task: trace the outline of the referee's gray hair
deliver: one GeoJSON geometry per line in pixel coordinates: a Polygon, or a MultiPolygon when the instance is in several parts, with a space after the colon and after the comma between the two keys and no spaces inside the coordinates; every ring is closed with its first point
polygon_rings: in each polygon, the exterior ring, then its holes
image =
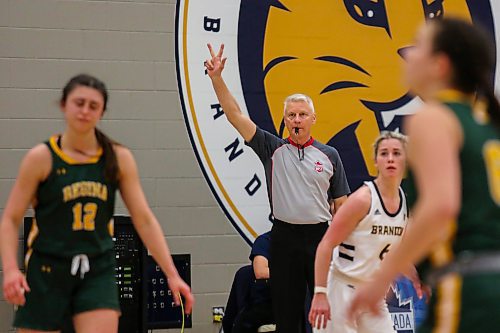
{"type": "Polygon", "coordinates": [[[298,93],[287,96],[284,101],[284,113],[286,112],[286,108],[289,103],[292,102],[298,102],[302,101],[307,103],[311,109],[314,114],[315,112],[315,111],[312,99],[308,96],[304,94],[300,93],[298,93]]]}
{"type": "Polygon", "coordinates": [[[395,139],[401,142],[403,146],[403,148],[406,152],[406,148],[408,141],[408,137],[405,135],[401,133],[393,131],[382,131],[375,141],[373,145],[374,151],[374,158],[376,158],[378,153],[379,146],[382,141],[388,139],[395,139]]]}

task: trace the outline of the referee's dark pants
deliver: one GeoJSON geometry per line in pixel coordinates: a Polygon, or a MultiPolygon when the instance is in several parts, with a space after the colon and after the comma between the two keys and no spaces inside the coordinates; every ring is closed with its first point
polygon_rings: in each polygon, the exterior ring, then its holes
{"type": "Polygon", "coordinates": [[[317,247],[328,227],[327,222],[315,224],[300,225],[283,222],[275,219],[273,224],[271,236],[270,271],[272,302],[278,333],[305,333],[305,306],[306,288],[309,288],[311,296],[313,294],[314,284],[314,261],[317,247]]]}

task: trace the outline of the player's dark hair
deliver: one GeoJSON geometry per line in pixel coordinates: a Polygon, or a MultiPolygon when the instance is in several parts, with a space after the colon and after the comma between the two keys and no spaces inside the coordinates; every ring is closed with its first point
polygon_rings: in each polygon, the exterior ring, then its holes
{"type": "MultiPolygon", "coordinates": [[[[104,134],[100,129],[95,128],[96,139],[103,150],[103,157],[105,161],[105,166],[104,175],[107,180],[114,182],[118,182],[118,175],[119,167],[115,151],[113,145],[117,143],[104,134]]],[[[79,86],[83,86],[95,89],[102,95],[104,101],[103,110],[105,113],[108,100],[108,94],[107,89],[104,83],[98,79],[88,74],[79,74],[70,79],[63,89],[60,101],[61,105],[64,105],[68,96],[73,90],[79,86]]]]}
{"type": "Polygon", "coordinates": [[[495,128],[500,129],[500,105],[495,95],[492,79],[494,74],[494,57],[493,46],[487,32],[462,20],[454,18],[446,18],[433,21],[434,30],[433,43],[433,49],[435,53],[443,53],[449,57],[453,69],[452,84],[454,88],[468,94],[476,94],[477,100],[486,102],[488,115],[495,128]]]}

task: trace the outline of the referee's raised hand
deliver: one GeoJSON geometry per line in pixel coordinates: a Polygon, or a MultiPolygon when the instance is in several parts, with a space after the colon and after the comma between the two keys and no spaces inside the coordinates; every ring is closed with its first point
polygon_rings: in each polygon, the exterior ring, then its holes
{"type": "Polygon", "coordinates": [[[224,68],[227,58],[223,57],[224,44],[221,45],[217,53],[215,53],[212,46],[209,42],[207,45],[211,58],[206,60],[204,63],[207,73],[210,78],[219,102],[228,120],[233,126],[238,131],[245,141],[250,141],[256,133],[256,124],[246,115],[242,113],[237,101],[229,90],[221,74],[224,68]]]}
{"type": "Polygon", "coordinates": [[[204,64],[208,74],[210,78],[214,77],[221,76],[222,71],[223,71],[227,58],[223,57],[224,44],[221,44],[221,45],[216,55],[211,44],[209,43],[207,44],[210,54],[211,58],[206,60],[204,64]]]}

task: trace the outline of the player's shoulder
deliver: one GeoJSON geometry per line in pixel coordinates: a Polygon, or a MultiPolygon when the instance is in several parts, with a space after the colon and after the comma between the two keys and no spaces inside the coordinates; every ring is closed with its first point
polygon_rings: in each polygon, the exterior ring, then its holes
{"type": "Polygon", "coordinates": [[[40,166],[51,162],[52,159],[49,147],[44,143],[40,143],[29,149],[24,158],[24,160],[34,164],[36,166],[40,167],[40,166]]]}
{"type": "Polygon", "coordinates": [[[20,174],[29,174],[34,175],[41,180],[46,178],[50,172],[52,165],[52,157],[48,146],[44,143],[40,143],[35,146],[28,151],[25,155],[21,163],[20,170],[20,174]]]}
{"type": "Polygon", "coordinates": [[[361,202],[366,202],[370,203],[371,201],[371,191],[367,183],[365,183],[361,186],[348,197],[361,202]]]}
{"type": "Polygon", "coordinates": [[[132,153],[129,148],[120,144],[114,143],[113,146],[114,151],[117,156],[117,158],[124,157],[133,156],[132,153]]]}
{"type": "Polygon", "coordinates": [[[448,106],[442,103],[430,102],[424,106],[406,120],[405,127],[408,134],[412,142],[425,140],[428,141],[434,141],[443,136],[456,138],[460,142],[463,138],[462,125],[454,110],[448,106]]]}
{"type": "Polygon", "coordinates": [[[119,167],[120,171],[126,171],[133,167],[135,168],[136,162],[135,164],[135,159],[130,149],[125,146],[118,144],[114,144],[113,147],[119,167]]]}
{"type": "Polygon", "coordinates": [[[350,205],[355,206],[360,209],[364,211],[369,209],[371,205],[371,192],[369,188],[366,184],[364,184],[354,192],[348,197],[348,201],[350,202],[350,205]]]}
{"type": "Polygon", "coordinates": [[[406,122],[409,130],[416,127],[424,127],[434,124],[438,125],[444,123],[456,122],[458,120],[452,108],[447,105],[441,103],[431,102],[424,106],[419,109],[416,113],[408,118],[406,122]]]}

